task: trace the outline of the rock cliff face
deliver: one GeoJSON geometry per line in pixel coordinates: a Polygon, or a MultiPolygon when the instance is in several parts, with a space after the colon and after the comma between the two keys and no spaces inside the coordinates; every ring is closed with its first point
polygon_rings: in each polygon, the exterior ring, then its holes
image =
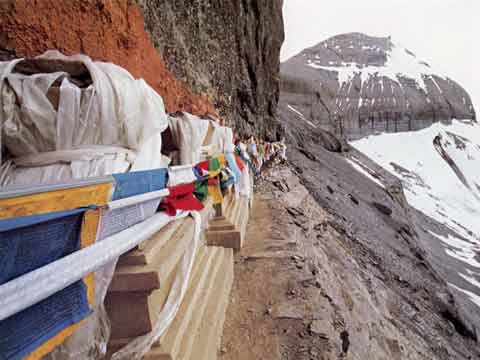
{"type": "Polygon", "coordinates": [[[392,132],[416,130],[426,127],[437,121],[448,121],[453,118],[462,119],[475,119],[475,112],[469,95],[461,86],[451,79],[435,72],[431,65],[423,61],[410,51],[389,38],[377,38],[358,33],[337,35],[301,52],[281,65],[282,91],[280,106],[281,117],[293,117],[312,128],[316,126],[342,136],[353,139],[377,132],[392,132]]]}
{"type": "Polygon", "coordinates": [[[226,117],[228,123],[244,133],[256,133],[274,136],[276,127],[274,119],[279,92],[279,53],[283,39],[282,0],[224,0],[220,2],[212,0],[160,1],[150,1],[140,0],[139,2],[144,11],[146,24],[156,47],[164,56],[170,69],[180,78],[198,92],[207,92],[221,114],[226,117]]]}
{"type": "Polygon", "coordinates": [[[282,0],[203,1],[143,1],[115,0],[111,1],[47,0],[33,3],[25,0],[8,0],[0,2],[0,60],[16,57],[30,57],[38,55],[49,49],[57,49],[66,54],[84,53],[97,60],[113,62],[129,70],[134,76],[143,78],[163,96],[168,111],[173,112],[181,110],[200,115],[218,113],[226,118],[227,122],[242,132],[275,135],[274,117],[279,94],[279,51],[283,41],[282,0]]]}
{"type": "Polygon", "coordinates": [[[197,114],[214,113],[215,110],[204,94],[195,94],[183,83],[177,80],[153,46],[144,26],[142,11],[137,5],[125,0],[101,1],[89,1],[73,0],[69,1],[45,0],[33,3],[26,0],[8,0],[0,2],[0,61],[16,57],[32,57],[40,54],[49,49],[56,49],[68,55],[80,53],[86,54],[94,59],[115,63],[125,68],[136,77],[144,78],[163,97],[167,110],[171,112],[182,110],[197,114]]]}

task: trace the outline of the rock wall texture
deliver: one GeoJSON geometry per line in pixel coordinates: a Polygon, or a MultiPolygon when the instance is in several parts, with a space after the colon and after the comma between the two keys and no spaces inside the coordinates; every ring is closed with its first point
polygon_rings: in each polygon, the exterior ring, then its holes
{"type": "Polygon", "coordinates": [[[371,37],[357,32],[333,37],[303,51],[281,65],[282,87],[279,112],[282,118],[293,117],[300,123],[306,124],[311,129],[316,126],[346,138],[353,139],[377,132],[391,132],[415,130],[423,128],[437,121],[449,121],[454,118],[461,119],[475,119],[475,112],[469,94],[454,80],[435,72],[431,65],[423,61],[409,50],[395,43],[389,38],[371,37]]]}
{"type": "Polygon", "coordinates": [[[282,0],[172,0],[168,1],[152,0],[138,0],[144,12],[147,27],[158,50],[163,54],[168,66],[172,72],[198,92],[208,92],[222,115],[226,118],[228,123],[244,134],[256,133],[270,137],[276,137],[275,113],[279,94],[279,53],[283,39],[282,0]]]}
{"type": "Polygon", "coordinates": [[[168,1],[148,0],[88,0],[45,0],[32,2],[25,0],[5,0],[0,3],[0,60],[15,57],[30,57],[38,55],[49,49],[57,49],[66,54],[84,53],[97,60],[113,62],[129,70],[134,76],[143,78],[163,96],[168,112],[183,110],[196,114],[221,114],[231,126],[243,133],[276,136],[275,113],[279,95],[279,53],[283,38],[282,0],[228,0],[222,1],[206,0],[168,1]]]}
{"type": "Polygon", "coordinates": [[[123,0],[113,0],[109,1],[55,0],[30,1],[26,0],[6,0],[0,2],[0,60],[15,57],[32,57],[40,54],[49,49],[57,49],[66,54],[85,53],[94,59],[116,63],[129,71],[136,77],[142,77],[162,95],[168,112],[183,110],[198,114],[215,113],[215,109],[206,96],[192,93],[186,85],[176,79],[154,47],[146,30],[142,12],[139,6],[131,1],[123,0]]]}

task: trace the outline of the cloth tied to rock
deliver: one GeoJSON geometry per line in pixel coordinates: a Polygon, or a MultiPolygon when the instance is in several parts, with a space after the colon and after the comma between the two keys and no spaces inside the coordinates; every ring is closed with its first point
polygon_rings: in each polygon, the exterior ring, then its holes
{"type": "MultiPolygon", "coordinates": [[[[208,182],[208,188],[209,196],[211,196],[214,205],[221,204],[223,200],[222,194],[219,181],[216,178],[220,173],[222,169],[221,161],[220,157],[217,157],[209,159],[208,164],[208,169],[210,178],[208,182]]],[[[223,162],[225,159],[223,156],[223,162]]]]}
{"type": "Polygon", "coordinates": [[[195,171],[196,167],[189,165],[183,166],[174,166],[168,168],[168,186],[175,186],[181,184],[190,183],[194,182],[197,178],[195,171]]]}
{"type": "Polygon", "coordinates": [[[241,171],[243,170],[240,170],[236,160],[234,154],[226,154],[225,156],[227,160],[229,168],[231,169],[235,177],[235,183],[239,183],[241,179],[241,171]]]}
{"type": "Polygon", "coordinates": [[[200,202],[204,203],[208,197],[208,177],[204,177],[197,180],[194,184],[195,187],[194,194],[200,202]]]}
{"type": "Polygon", "coordinates": [[[220,180],[220,186],[222,193],[222,194],[236,182],[235,179],[234,173],[228,168],[224,168],[221,173],[220,180]]]}

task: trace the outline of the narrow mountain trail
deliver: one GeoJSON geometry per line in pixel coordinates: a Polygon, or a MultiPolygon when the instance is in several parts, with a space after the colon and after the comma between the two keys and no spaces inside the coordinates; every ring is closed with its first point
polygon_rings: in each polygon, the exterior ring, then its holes
{"type": "Polygon", "coordinates": [[[226,360],[325,360],[348,359],[362,360],[389,359],[393,360],[416,359],[432,360],[469,359],[474,350],[451,344],[466,344],[456,332],[453,325],[425,310],[430,302],[428,293],[418,300],[407,294],[406,287],[399,288],[383,268],[383,261],[352,233],[352,226],[320,205],[302,184],[295,171],[287,167],[273,170],[257,187],[244,247],[235,255],[234,282],[230,301],[227,311],[219,359],[226,360]],[[425,327],[428,322],[435,322],[438,330],[428,332],[425,327]],[[432,347],[433,338],[438,342],[432,347]]]}
{"type": "MultiPolygon", "coordinates": [[[[253,206],[244,248],[235,256],[235,276],[230,305],[227,312],[220,357],[225,360],[252,359],[309,359],[327,348],[326,340],[309,331],[315,301],[310,300],[318,298],[320,291],[315,285],[314,276],[305,261],[306,246],[313,245],[301,241],[308,226],[301,218],[303,216],[301,206],[307,196],[306,190],[301,186],[288,193],[286,200],[291,202],[291,207],[285,208],[280,205],[273,192],[268,191],[268,184],[262,183],[257,194],[253,206]],[[292,220],[292,213],[297,219],[292,220]]],[[[277,182],[280,187],[285,186],[277,182]]]]}

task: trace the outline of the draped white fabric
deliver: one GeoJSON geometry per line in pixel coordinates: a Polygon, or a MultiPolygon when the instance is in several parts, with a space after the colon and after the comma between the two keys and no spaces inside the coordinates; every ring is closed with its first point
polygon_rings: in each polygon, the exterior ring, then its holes
{"type": "Polygon", "coordinates": [[[88,176],[99,176],[119,172],[165,167],[165,159],[161,157],[161,133],[169,125],[162,98],[141,79],[137,80],[123,68],[110,63],[94,62],[88,57],[83,55],[65,56],[56,51],[49,51],[38,58],[82,62],[90,72],[93,82],[87,89],[81,89],[68,80],[68,74],[63,72],[27,75],[11,72],[20,59],[9,62],[0,62],[0,133],[3,144],[14,158],[10,166],[2,166],[1,186],[16,184],[47,182],[80,178],[88,176]],[[47,95],[53,83],[60,78],[58,110],[54,108],[47,95]],[[46,157],[41,155],[45,153],[51,162],[44,164],[46,157]],[[25,158],[29,158],[29,164],[25,164],[25,158]],[[86,156],[79,159],[81,152],[86,156]],[[119,150],[112,152],[113,147],[119,150]]]}
{"type": "Polygon", "coordinates": [[[199,162],[201,158],[201,146],[207,134],[210,121],[201,119],[197,116],[186,113],[182,113],[181,115],[171,116],[169,118],[169,124],[173,139],[179,150],[179,157],[178,161],[180,165],[194,164],[199,162]]]}

